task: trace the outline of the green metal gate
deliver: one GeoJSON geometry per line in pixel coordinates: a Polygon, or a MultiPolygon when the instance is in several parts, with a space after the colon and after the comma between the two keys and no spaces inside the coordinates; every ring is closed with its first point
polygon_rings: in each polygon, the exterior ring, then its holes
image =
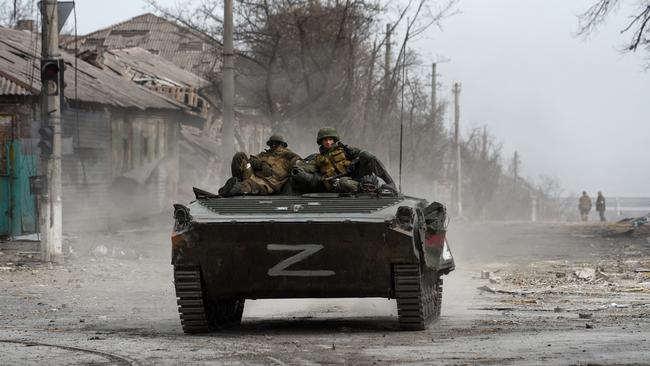
{"type": "Polygon", "coordinates": [[[36,174],[36,167],[38,163],[37,156],[23,146],[23,141],[18,134],[17,122],[15,116],[0,115],[0,236],[16,236],[36,232],[36,206],[35,197],[31,194],[29,186],[29,177],[36,174]]]}

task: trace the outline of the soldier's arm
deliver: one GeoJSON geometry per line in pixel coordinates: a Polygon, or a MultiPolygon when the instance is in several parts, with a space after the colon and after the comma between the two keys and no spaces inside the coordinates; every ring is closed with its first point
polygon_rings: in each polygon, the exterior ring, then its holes
{"type": "Polygon", "coordinates": [[[303,160],[298,160],[294,163],[293,167],[292,172],[294,172],[294,175],[299,172],[311,173],[311,174],[315,173],[319,171],[319,168],[314,159],[314,160],[307,161],[303,160]]]}
{"type": "Polygon", "coordinates": [[[292,152],[289,155],[288,153],[287,159],[289,162],[289,166],[293,166],[299,161],[303,159],[297,154],[292,152]]]}
{"type": "Polygon", "coordinates": [[[322,185],[321,180],[321,176],[317,164],[312,160],[307,161],[303,160],[298,160],[292,169],[291,173],[293,177],[293,182],[300,186],[304,186],[311,190],[318,190],[320,185],[322,185]]]}
{"type": "Polygon", "coordinates": [[[255,171],[260,171],[262,168],[262,160],[260,160],[258,156],[254,155],[251,155],[249,159],[249,161],[254,172],[255,171]]]}
{"type": "Polygon", "coordinates": [[[362,151],[361,149],[355,147],[345,146],[345,149],[347,157],[351,160],[359,157],[359,156],[362,151]]]}

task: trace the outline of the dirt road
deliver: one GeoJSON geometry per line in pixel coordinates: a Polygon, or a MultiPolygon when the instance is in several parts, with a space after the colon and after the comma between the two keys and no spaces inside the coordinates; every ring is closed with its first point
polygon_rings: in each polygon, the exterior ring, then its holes
{"type": "Polygon", "coordinates": [[[453,223],[449,234],[458,269],[446,278],[442,319],[425,332],[403,332],[396,330],[395,303],[381,299],[247,301],[242,327],[224,332],[200,336],[187,336],[181,333],[172,284],[167,229],[72,239],[73,246],[80,255],[61,266],[45,266],[24,261],[30,250],[27,245],[0,244],[0,364],[152,364],[276,364],[281,365],[332,364],[650,364],[650,271],[650,233],[605,237],[603,227],[559,224],[487,223],[483,224],[453,223]],[[489,271],[491,279],[480,279],[480,271],[489,271]]]}

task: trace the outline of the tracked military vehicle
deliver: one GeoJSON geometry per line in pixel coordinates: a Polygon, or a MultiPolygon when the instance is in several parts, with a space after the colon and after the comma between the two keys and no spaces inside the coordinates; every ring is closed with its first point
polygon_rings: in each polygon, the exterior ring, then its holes
{"type": "Polygon", "coordinates": [[[421,330],[440,316],[442,293],[442,276],[454,270],[454,262],[446,240],[446,214],[444,205],[387,191],[381,193],[356,195],[322,194],[221,197],[195,188],[196,200],[187,206],[176,204],[174,213],[175,223],[172,238],[172,260],[178,308],[184,333],[200,333],[216,330],[241,322],[245,299],[377,297],[396,299],[399,325],[402,329],[421,330]]]}

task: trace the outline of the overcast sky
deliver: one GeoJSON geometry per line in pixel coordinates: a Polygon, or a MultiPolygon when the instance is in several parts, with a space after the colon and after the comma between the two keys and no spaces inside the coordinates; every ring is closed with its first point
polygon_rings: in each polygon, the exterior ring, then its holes
{"type": "MultiPolygon", "coordinates": [[[[424,60],[447,59],[451,61],[439,65],[438,71],[442,85],[438,95],[449,97],[451,83],[462,82],[461,121],[465,131],[485,125],[504,143],[504,155],[511,156],[515,149],[521,154],[524,175],[531,178],[546,175],[557,177],[568,192],[602,190],[607,196],[650,196],[650,72],[644,69],[647,53],[624,54],[620,52],[629,36],[618,35],[631,11],[624,8],[601,30],[587,40],[575,37],[578,15],[594,0],[460,0],[457,14],[443,22],[443,30],[432,29],[414,44],[424,60]]],[[[107,2],[92,0],[77,0],[78,30],[83,34],[135,16],[147,10],[143,2],[132,0],[114,0],[107,2]]],[[[162,1],[172,5],[174,0],[162,1]]]]}

